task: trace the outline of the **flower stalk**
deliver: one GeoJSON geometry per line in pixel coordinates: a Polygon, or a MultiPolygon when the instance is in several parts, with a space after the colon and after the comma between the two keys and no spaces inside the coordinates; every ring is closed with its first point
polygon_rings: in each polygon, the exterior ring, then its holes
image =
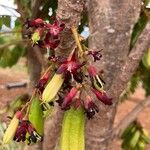
{"type": "Polygon", "coordinates": [[[78,56],[82,57],[83,56],[83,52],[84,52],[81,45],[79,38],[79,35],[77,31],[77,28],[73,26],[71,29],[73,34],[74,38],[79,50],[79,54],[81,54],[78,56]]]}

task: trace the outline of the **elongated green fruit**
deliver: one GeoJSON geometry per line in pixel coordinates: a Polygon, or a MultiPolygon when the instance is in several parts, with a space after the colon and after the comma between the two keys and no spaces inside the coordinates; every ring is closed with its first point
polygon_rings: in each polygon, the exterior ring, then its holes
{"type": "Polygon", "coordinates": [[[43,90],[42,98],[43,102],[48,102],[53,101],[53,100],[61,87],[64,81],[63,74],[55,74],[48,84],[47,85],[44,91],[43,90]]]}
{"type": "Polygon", "coordinates": [[[13,139],[15,135],[15,133],[19,124],[19,120],[16,115],[15,115],[11,121],[7,129],[6,130],[6,131],[3,137],[3,143],[6,144],[10,142],[12,139],[13,141],[13,139]]]}
{"type": "Polygon", "coordinates": [[[32,102],[29,112],[29,120],[32,124],[33,126],[40,135],[43,135],[44,129],[44,120],[43,113],[40,102],[38,98],[39,97],[34,97],[32,101],[32,102]]]}
{"type": "Polygon", "coordinates": [[[84,138],[84,131],[85,117],[84,112],[82,108],[78,108],[78,109],[71,108],[71,109],[65,112],[62,128],[61,138],[60,145],[60,150],[83,150],[85,149],[84,138]]]}

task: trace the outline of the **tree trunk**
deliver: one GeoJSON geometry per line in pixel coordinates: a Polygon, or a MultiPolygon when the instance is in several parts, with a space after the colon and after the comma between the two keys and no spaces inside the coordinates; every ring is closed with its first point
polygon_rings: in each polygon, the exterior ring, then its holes
{"type": "MultiPolygon", "coordinates": [[[[61,36],[61,41],[57,49],[56,50],[56,55],[59,56],[67,57],[75,45],[75,42],[72,36],[72,33],[70,27],[74,25],[74,26],[78,26],[78,25],[80,21],[81,14],[83,10],[85,2],[84,0],[69,0],[61,1],[63,0],[58,0],[57,18],[64,22],[66,27],[61,36]]],[[[58,108],[56,108],[56,112],[52,119],[47,121],[45,125],[49,127],[45,129],[45,140],[43,145],[43,149],[48,150],[54,150],[57,145],[58,145],[59,141],[58,141],[60,136],[61,130],[61,125],[63,117],[64,112],[58,108]],[[50,142],[48,145],[47,143],[50,141],[50,142]]]]}
{"type": "MultiPolygon", "coordinates": [[[[92,49],[96,49],[98,50],[103,49],[102,53],[103,57],[100,63],[95,63],[95,64],[99,70],[104,70],[104,79],[106,83],[106,91],[108,91],[112,85],[114,79],[116,79],[119,74],[122,65],[126,58],[129,51],[129,47],[132,29],[134,24],[136,23],[139,15],[140,9],[140,0],[136,1],[130,0],[124,0],[120,1],[116,0],[109,1],[109,0],[102,1],[96,0],[90,0],[89,3],[89,26],[90,30],[89,47],[92,49]]],[[[100,111],[95,117],[94,119],[87,121],[86,128],[86,150],[106,150],[108,145],[110,135],[116,111],[117,103],[119,95],[113,95],[114,99],[113,100],[113,106],[106,106],[102,104],[98,104],[100,111]]],[[[111,91],[108,92],[111,94],[111,91]]]]}

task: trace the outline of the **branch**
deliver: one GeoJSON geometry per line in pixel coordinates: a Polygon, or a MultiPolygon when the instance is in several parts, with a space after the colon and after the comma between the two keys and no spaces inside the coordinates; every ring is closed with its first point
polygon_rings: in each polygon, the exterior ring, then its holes
{"type": "Polygon", "coordinates": [[[39,16],[37,16],[37,15],[39,11],[39,8],[41,4],[42,0],[32,0],[32,17],[30,18],[34,19],[39,16]]]}
{"type": "Polygon", "coordinates": [[[17,33],[22,32],[22,30],[13,30],[15,31],[10,31],[0,32],[0,35],[6,34],[17,33]]]}
{"type": "Polygon", "coordinates": [[[131,111],[131,112],[128,113],[120,122],[117,126],[118,127],[115,127],[112,133],[112,138],[116,137],[120,137],[123,132],[128,126],[128,125],[134,121],[136,119],[140,112],[142,112],[146,107],[150,106],[150,97],[146,98],[146,99],[142,101],[134,107],[131,111]]]}
{"type": "Polygon", "coordinates": [[[117,101],[119,96],[123,90],[126,86],[134,72],[135,72],[139,65],[140,60],[141,60],[145,52],[146,52],[150,45],[150,23],[148,23],[143,31],[140,36],[135,45],[129,54],[129,55],[126,59],[119,73],[118,74],[117,78],[114,80],[112,85],[109,91],[109,94],[110,92],[113,98],[117,101]]]}
{"type": "Polygon", "coordinates": [[[25,8],[20,0],[16,0],[15,2],[17,5],[17,9],[16,10],[19,14],[20,12],[21,17],[21,21],[25,22],[27,17],[29,16],[27,9],[25,8]]]}
{"type": "Polygon", "coordinates": [[[43,54],[41,53],[41,49],[39,48],[40,47],[35,45],[33,49],[33,51],[35,54],[37,58],[41,65],[45,68],[47,67],[47,63],[45,59],[44,58],[43,54]]]}
{"type": "Polygon", "coordinates": [[[21,43],[26,43],[30,41],[26,39],[22,40],[15,40],[5,43],[7,44],[0,45],[0,50],[7,48],[12,45],[20,44],[21,43]]]}

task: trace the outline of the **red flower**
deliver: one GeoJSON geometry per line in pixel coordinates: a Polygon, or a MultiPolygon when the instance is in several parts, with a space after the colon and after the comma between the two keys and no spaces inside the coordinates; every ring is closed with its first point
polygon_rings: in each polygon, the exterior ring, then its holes
{"type": "Polygon", "coordinates": [[[107,96],[105,91],[102,91],[102,92],[95,89],[92,89],[93,93],[95,94],[98,99],[99,100],[106,105],[112,105],[112,98],[110,98],[107,96]]]}
{"type": "Polygon", "coordinates": [[[15,134],[14,139],[16,142],[22,142],[20,141],[25,142],[23,141],[28,140],[28,144],[32,143],[30,142],[36,143],[39,139],[41,142],[42,138],[35,130],[32,126],[30,122],[27,120],[21,120],[15,134]],[[27,132],[29,135],[30,136],[27,136],[27,132]]]}
{"type": "Polygon", "coordinates": [[[69,109],[73,99],[76,95],[78,91],[79,90],[75,87],[73,87],[64,99],[62,105],[61,104],[62,109],[66,110],[69,109]]]}
{"type": "Polygon", "coordinates": [[[97,70],[94,66],[90,65],[88,67],[88,72],[91,77],[95,77],[97,74],[97,70]]]}
{"type": "Polygon", "coordinates": [[[94,59],[94,62],[96,62],[96,61],[101,59],[102,55],[100,52],[101,52],[101,50],[97,51],[93,51],[95,50],[91,51],[88,51],[88,55],[92,55],[94,59]]]}
{"type": "Polygon", "coordinates": [[[38,87],[38,90],[42,93],[45,88],[45,86],[50,77],[51,73],[49,70],[45,75],[41,78],[36,86],[37,89],[38,87]]]}
{"type": "Polygon", "coordinates": [[[42,19],[38,18],[34,20],[31,20],[27,19],[27,22],[26,20],[25,25],[27,25],[27,28],[32,27],[37,27],[35,28],[39,27],[43,27],[45,23],[44,22],[42,19]]]}
{"type": "Polygon", "coordinates": [[[105,84],[104,80],[97,74],[97,71],[95,67],[91,65],[89,65],[88,68],[88,72],[91,78],[92,86],[98,90],[102,90],[103,89],[103,85],[105,84]]]}
{"type": "Polygon", "coordinates": [[[53,49],[57,48],[60,42],[60,40],[55,39],[57,40],[50,40],[49,38],[45,38],[44,41],[40,42],[39,46],[41,46],[43,48],[48,48],[53,49]]]}
{"type": "Polygon", "coordinates": [[[51,37],[55,39],[57,39],[61,31],[63,31],[64,27],[65,29],[65,24],[60,22],[57,20],[55,20],[53,24],[46,24],[46,26],[48,29],[51,37]]]}
{"type": "Polygon", "coordinates": [[[97,106],[93,101],[92,97],[88,95],[87,96],[85,100],[84,105],[84,106],[87,118],[89,119],[93,118],[93,117],[97,111],[98,114],[99,110],[97,106]]]}
{"type": "Polygon", "coordinates": [[[62,74],[63,73],[67,76],[71,75],[72,78],[72,75],[75,80],[80,78],[80,79],[83,77],[78,77],[78,74],[80,76],[78,72],[77,71],[86,63],[82,62],[84,63],[79,63],[76,58],[75,54],[75,50],[73,54],[73,55],[66,60],[68,61],[64,61],[62,65],[58,68],[57,72],[58,74],[62,74]]]}

